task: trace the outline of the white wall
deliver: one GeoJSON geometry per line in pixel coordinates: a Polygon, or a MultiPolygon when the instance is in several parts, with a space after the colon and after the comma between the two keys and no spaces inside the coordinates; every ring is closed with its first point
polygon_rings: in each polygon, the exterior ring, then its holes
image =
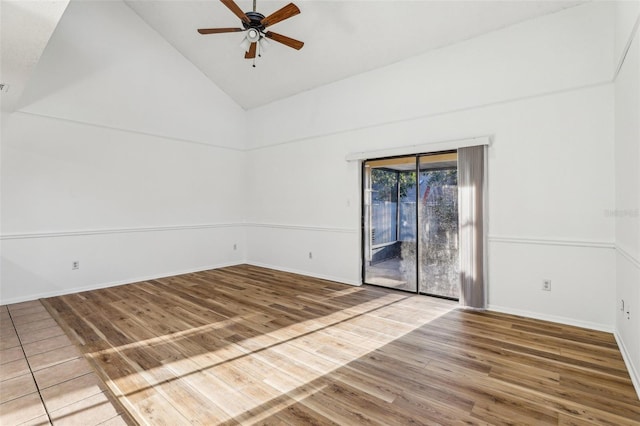
{"type": "Polygon", "coordinates": [[[360,283],[359,238],[360,189],[358,164],[345,162],[346,153],[488,135],[494,136],[489,152],[489,300],[491,308],[612,331],[615,320],[615,290],[614,221],[604,213],[614,205],[613,89],[611,84],[614,43],[612,3],[592,3],[514,26],[249,111],[247,116],[259,129],[248,145],[251,173],[248,177],[249,191],[248,228],[249,262],[316,275],[334,277],[347,283],[360,283]],[[552,292],[541,292],[542,279],[552,279],[552,292]]]}
{"type": "Polygon", "coordinates": [[[615,332],[635,383],[640,389],[640,227],[638,213],[640,203],[639,46],[637,31],[639,2],[595,2],[529,21],[302,94],[245,113],[121,2],[71,2],[42,57],[16,114],[2,114],[1,157],[1,304],[248,261],[257,264],[356,284],[360,283],[360,171],[358,163],[344,161],[348,153],[489,135],[494,139],[489,150],[489,300],[491,308],[615,332]],[[540,291],[542,278],[552,279],[552,292],[540,291]],[[252,123],[252,139],[243,134],[247,120],[252,123]],[[72,260],[81,262],[79,270],[71,270],[72,260]],[[621,62],[630,41],[634,41],[625,60],[621,62]],[[612,85],[613,71],[622,63],[612,85]]]}
{"type": "Polygon", "coordinates": [[[71,1],[55,31],[21,100],[20,110],[34,114],[66,119],[183,140],[241,149],[244,138],[244,111],[123,3],[117,0],[83,2],[71,1]]]}
{"type": "MultiPolygon", "coordinates": [[[[459,110],[571,88],[611,81],[613,54],[612,48],[614,11],[611,4],[597,3],[572,8],[506,28],[388,66],[285,99],[247,112],[254,131],[247,145],[252,148],[361,128],[459,110]]],[[[406,139],[395,143],[411,144],[416,140],[414,135],[403,135],[406,139]]]]}
{"type": "Polygon", "coordinates": [[[618,306],[616,313],[616,334],[635,385],[640,396],[640,80],[640,43],[637,26],[633,30],[640,16],[640,2],[632,2],[619,4],[617,45],[620,46],[618,63],[623,62],[615,81],[615,208],[610,214],[616,225],[615,241],[616,247],[616,294],[618,306]],[[625,58],[623,49],[630,46],[625,58]],[[628,8],[635,4],[634,11],[628,8]],[[621,304],[624,299],[624,310],[621,304]]]}
{"type": "Polygon", "coordinates": [[[604,213],[614,207],[614,170],[612,65],[615,61],[614,9],[608,2],[596,2],[529,21],[244,113],[120,2],[72,2],[43,56],[20,113],[10,115],[2,137],[2,302],[230,263],[248,262],[325,277],[354,284],[360,283],[360,166],[344,161],[346,153],[492,134],[489,156],[490,274],[489,295],[492,308],[605,329],[614,329],[615,285],[614,221],[604,213]],[[553,292],[544,293],[539,290],[543,278],[553,279],[553,292]],[[253,126],[251,141],[239,131],[247,119],[253,126]],[[81,270],[70,271],[72,260],[81,260],[81,270]],[[87,21],[100,30],[87,33],[87,21]]]}
{"type": "Polygon", "coordinates": [[[245,202],[238,195],[245,189],[243,140],[244,112],[120,1],[112,2],[71,2],[41,59],[18,112],[3,115],[1,156],[2,252],[0,303],[6,303],[230,264],[243,263],[246,235],[242,223],[245,202]],[[80,261],[80,270],[71,270],[72,261],[80,261]]]}

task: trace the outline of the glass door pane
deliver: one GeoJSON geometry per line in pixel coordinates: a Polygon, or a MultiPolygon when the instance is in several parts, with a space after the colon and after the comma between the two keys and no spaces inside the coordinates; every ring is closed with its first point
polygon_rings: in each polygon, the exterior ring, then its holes
{"type": "Polygon", "coordinates": [[[416,242],[417,219],[416,214],[416,156],[368,161],[364,165],[364,283],[378,285],[417,292],[416,242]]]}
{"type": "Polygon", "coordinates": [[[419,230],[419,293],[455,299],[459,298],[458,214],[457,169],[457,153],[449,153],[423,156],[419,157],[419,200],[418,204],[419,230]]]}

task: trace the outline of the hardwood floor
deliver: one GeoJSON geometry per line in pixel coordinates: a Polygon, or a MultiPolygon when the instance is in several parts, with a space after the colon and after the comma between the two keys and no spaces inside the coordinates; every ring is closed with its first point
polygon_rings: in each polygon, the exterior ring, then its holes
{"type": "Polygon", "coordinates": [[[81,348],[115,395],[140,424],[244,424],[339,425],[452,424],[598,424],[621,425],[640,424],[640,404],[614,339],[610,334],[496,313],[461,310],[452,302],[372,287],[354,287],[282,272],[243,265],[47,299],[42,301],[81,348]]]}

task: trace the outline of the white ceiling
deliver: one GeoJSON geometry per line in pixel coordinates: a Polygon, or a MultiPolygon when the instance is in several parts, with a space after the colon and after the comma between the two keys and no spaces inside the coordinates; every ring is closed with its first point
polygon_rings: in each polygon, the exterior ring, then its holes
{"type": "Polygon", "coordinates": [[[70,0],[35,1],[1,0],[0,7],[1,24],[0,31],[0,82],[8,85],[8,91],[2,93],[0,99],[0,106],[3,111],[12,111],[19,100],[24,89],[70,0]]]}
{"type": "MultiPolygon", "coordinates": [[[[305,42],[300,52],[273,41],[253,69],[251,60],[244,59],[244,54],[239,45],[244,33],[201,35],[197,33],[196,28],[240,27],[240,20],[218,0],[124,0],[127,5],[242,107],[250,109],[323,85],[396,62],[440,47],[448,45],[517,23],[581,4],[585,1],[484,1],[399,1],[395,0],[355,1],[295,0],[302,13],[272,26],[271,30],[305,42]]],[[[257,11],[267,15],[287,4],[289,0],[257,0],[257,11]]],[[[252,0],[235,0],[244,12],[252,9],[252,0]]]]}
{"type": "MultiPolygon", "coordinates": [[[[526,1],[514,0],[489,1],[427,0],[400,1],[396,0],[353,0],[349,1],[293,0],[301,10],[301,14],[274,25],[268,29],[306,42],[300,52],[273,41],[254,68],[239,46],[243,33],[199,35],[197,28],[240,27],[240,20],[218,0],[123,0],[131,9],[243,108],[250,109],[339,80],[517,23],[581,4],[586,0],[559,1],[549,0],[526,1]]],[[[2,31],[2,82],[11,84],[10,93],[2,93],[2,109],[9,110],[16,105],[52,34],[70,0],[0,0],[2,31]]],[[[257,0],[257,10],[266,16],[287,4],[289,0],[257,0]]],[[[242,10],[252,10],[252,0],[236,0],[242,10]]]]}

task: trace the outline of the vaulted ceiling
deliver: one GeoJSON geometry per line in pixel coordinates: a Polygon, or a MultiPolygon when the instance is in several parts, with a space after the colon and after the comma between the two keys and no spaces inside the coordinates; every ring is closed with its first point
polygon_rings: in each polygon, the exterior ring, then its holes
{"type": "MultiPolygon", "coordinates": [[[[354,75],[391,64],[395,62],[517,23],[581,4],[585,1],[399,1],[395,0],[355,1],[294,0],[302,14],[274,25],[272,30],[305,42],[300,52],[275,42],[255,62],[245,59],[240,43],[245,33],[199,35],[197,28],[240,27],[240,20],[218,0],[122,0],[142,19],[242,107],[250,109],[354,75]]],[[[2,16],[3,34],[2,55],[3,83],[6,76],[18,81],[16,92],[27,79],[53,29],[41,32],[41,37],[17,57],[32,64],[20,70],[15,57],[8,57],[5,45],[23,45],[28,28],[42,28],[34,17],[30,23],[24,16],[18,26],[15,14],[5,12],[15,10],[21,2],[2,0],[2,16]],[[14,77],[22,71],[22,78],[14,77]]],[[[257,0],[257,11],[267,15],[285,5],[288,1],[257,0]]],[[[49,28],[66,5],[66,1],[48,2],[43,1],[26,3],[57,4],[58,8],[49,12],[49,28]]],[[[252,0],[236,0],[243,11],[252,11],[252,0]]],[[[86,37],[105,37],[105,34],[89,33],[86,37]]]]}
{"type": "Polygon", "coordinates": [[[36,66],[68,4],[70,0],[50,1],[14,1],[0,0],[0,83],[5,84],[5,88],[0,98],[0,105],[3,111],[11,111],[17,105],[24,89],[36,66]]]}

